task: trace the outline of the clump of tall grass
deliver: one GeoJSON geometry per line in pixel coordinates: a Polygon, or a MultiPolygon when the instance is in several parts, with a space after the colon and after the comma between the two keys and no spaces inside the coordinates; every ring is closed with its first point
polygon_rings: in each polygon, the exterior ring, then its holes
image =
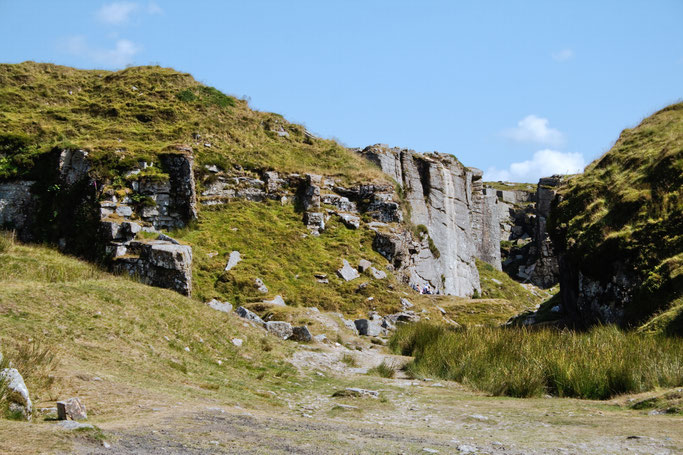
{"type": "Polygon", "coordinates": [[[15,241],[15,235],[13,231],[7,232],[0,232],[0,254],[8,252],[15,241]]]}
{"type": "Polygon", "coordinates": [[[382,363],[368,370],[368,374],[379,376],[385,378],[394,378],[396,371],[396,366],[391,363],[386,363],[388,362],[384,361],[382,363]]]}
{"type": "Polygon", "coordinates": [[[417,375],[434,376],[463,383],[494,395],[529,397],[547,394],[564,397],[575,397],[591,399],[606,399],[619,394],[644,392],[659,387],[675,387],[683,385],[683,339],[626,332],[612,326],[601,326],[584,333],[548,329],[534,330],[523,328],[501,328],[481,327],[465,329],[453,329],[426,323],[401,326],[391,340],[390,347],[397,353],[414,356],[414,361],[408,365],[408,372],[417,375]]]}

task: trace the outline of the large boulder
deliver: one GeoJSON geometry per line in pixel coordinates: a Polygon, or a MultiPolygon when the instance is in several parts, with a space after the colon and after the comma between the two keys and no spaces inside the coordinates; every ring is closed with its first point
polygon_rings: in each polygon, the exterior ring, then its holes
{"type": "Polygon", "coordinates": [[[32,403],[30,398],[28,389],[25,384],[23,378],[16,368],[5,368],[0,373],[0,382],[4,383],[7,390],[7,394],[10,405],[10,410],[13,411],[20,412],[26,420],[30,420],[32,415],[32,403]]]}
{"type": "Polygon", "coordinates": [[[283,339],[287,339],[292,336],[293,332],[291,324],[287,322],[281,321],[269,321],[265,323],[265,327],[267,331],[283,339]]]}
{"type": "Polygon", "coordinates": [[[366,319],[358,319],[353,322],[359,334],[365,336],[379,336],[382,332],[382,328],[380,324],[374,321],[366,319]]]}
{"type": "Polygon", "coordinates": [[[298,326],[292,328],[292,336],[289,338],[292,340],[302,342],[310,342],[312,339],[312,335],[307,326],[298,326]]]}

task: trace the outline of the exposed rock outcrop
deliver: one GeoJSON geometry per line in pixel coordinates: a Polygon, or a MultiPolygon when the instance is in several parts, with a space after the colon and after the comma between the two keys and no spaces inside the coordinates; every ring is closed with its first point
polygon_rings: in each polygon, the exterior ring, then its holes
{"type": "Polygon", "coordinates": [[[475,262],[477,257],[490,263],[496,267],[500,267],[500,241],[497,199],[484,195],[481,180],[481,171],[465,167],[452,155],[434,153],[430,154],[419,154],[411,150],[391,149],[381,145],[364,148],[361,155],[379,166],[400,185],[405,200],[409,205],[410,220],[413,225],[423,228],[419,239],[413,238],[410,233],[380,230],[374,243],[375,249],[389,259],[398,270],[408,275],[410,283],[421,288],[426,286],[437,292],[454,295],[467,296],[480,291],[479,277],[475,262]]]}

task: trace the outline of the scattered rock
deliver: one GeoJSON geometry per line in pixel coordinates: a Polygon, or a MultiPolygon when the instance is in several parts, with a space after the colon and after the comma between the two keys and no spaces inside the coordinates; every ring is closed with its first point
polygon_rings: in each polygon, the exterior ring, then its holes
{"type": "Polygon", "coordinates": [[[318,343],[324,343],[328,341],[328,339],[326,335],[324,334],[320,334],[313,337],[313,339],[318,343]]]}
{"type": "Polygon", "coordinates": [[[66,430],[92,429],[94,429],[93,425],[74,421],[63,421],[58,423],[58,425],[62,428],[66,430]]]}
{"type": "Polygon", "coordinates": [[[343,262],[343,267],[337,271],[340,277],[346,281],[351,281],[355,279],[361,277],[358,271],[352,267],[350,265],[348,261],[344,259],[343,262]]]}
{"type": "Polygon", "coordinates": [[[350,229],[359,229],[360,225],[360,217],[349,214],[341,213],[340,212],[339,216],[345,226],[350,229]]]}
{"type": "Polygon", "coordinates": [[[372,265],[373,264],[369,261],[365,259],[363,259],[359,261],[358,270],[362,273],[369,269],[372,265]]]}
{"type": "Polygon", "coordinates": [[[292,332],[290,339],[301,342],[310,342],[312,339],[312,335],[307,326],[296,326],[298,327],[293,327],[292,332]]]}
{"type": "Polygon", "coordinates": [[[386,272],[379,270],[374,267],[371,267],[370,269],[372,276],[376,279],[385,279],[387,276],[386,272]]]}
{"type": "Polygon", "coordinates": [[[469,445],[464,444],[457,446],[457,450],[461,453],[476,453],[478,449],[476,447],[469,445]]]}
{"type": "Polygon", "coordinates": [[[435,454],[439,453],[439,451],[435,449],[427,448],[422,448],[423,452],[435,454]]]}
{"type": "Polygon", "coordinates": [[[263,320],[257,315],[251,311],[241,306],[235,310],[238,315],[243,318],[256,323],[263,325],[265,324],[263,320]]]}
{"type": "Polygon", "coordinates": [[[169,236],[162,233],[160,233],[157,238],[157,240],[159,240],[169,242],[173,244],[179,245],[179,242],[173,238],[169,236]]]}
{"type": "Polygon", "coordinates": [[[227,302],[220,302],[220,301],[216,299],[212,299],[212,300],[206,303],[209,307],[215,310],[223,312],[228,313],[232,312],[233,308],[231,304],[227,302]]]}
{"type": "Polygon", "coordinates": [[[238,338],[233,338],[231,341],[233,345],[237,347],[241,347],[243,344],[243,340],[238,338]]]}
{"type": "Polygon", "coordinates": [[[263,279],[257,278],[255,280],[255,287],[256,285],[258,291],[264,294],[266,294],[268,293],[268,289],[262,280],[263,279]]]}
{"type": "Polygon", "coordinates": [[[404,309],[408,309],[413,307],[415,305],[408,300],[404,298],[401,298],[400,301],[401,305],[403,308],[404,309]]]}
{"type": "Polygon", "coordinates": [[[87,420],[87,414],[85,406],[79,398],[75,397],[66,400],[57,402],[57,415],[59,420],[65,420],[69,419],[74,420],[87,420]]]}
{"type": "Polygon", "coordinates": [[[282,321],[269,321],[265,323],[265,327],[267,331],[283,339],[287,339],[291,337],[293,333],[292,327],[290,323],[282,321]]]}
{"type": "Polygon", "coordinates": [[[5,368],[0,373],[0,381],[4,382],[7,389],[8,399],[10,403],[10,410],[20,412],[25,420],[31,420],[32,410],[32,403],[30,399],[29,392],[21,375],[16,368],[5,368]]]}
{"type": "Polygon", "coordinates": [[[379,323],[365,319],[358,319],[353,322],[359,334],[365,336],[379,336],[382,332],[382,328],[379,323]]]}
{"type": "Polygon", "coordinates": [[[226,265],[224,270],[227,271],[231,270],[234,267],[241,261],[241,257],[239,252],[237,251],[232,251],[229,256],[229,259],[226,265]]]}
{"type": "Polygon", "coordinates": [[[278,306],[286,306],[286,304],[284,300],[281,295],[276,295],[272,300],[264,301],[264,303],[266,303],[278,306]]]}
{"type": "Polygon", "coordinates": [[[335,397],[366,397],[379,398],[379,392],[377,391],[370,390],[358,388],[345,388],[347,389],[335,392],[332,396],[335,397]]]}

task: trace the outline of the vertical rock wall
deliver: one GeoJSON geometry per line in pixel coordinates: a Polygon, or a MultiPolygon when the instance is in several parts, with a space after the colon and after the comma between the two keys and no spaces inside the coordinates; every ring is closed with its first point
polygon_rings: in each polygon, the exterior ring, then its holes
{"type": "Polygon", "coordinates": [[[444,294],[467,296],[480,291],[479,276],[474,258],[480,258],[500,268],[500,243],[497,201],[493,198],[484,197],[481,182],[481,171],[465,167],[452,155],[434,153],[422,155],[410,150],[390,149],[380,144],[362,150],[361,155],[378,165],[401,186],[404,198],[409,207],[410,222],[421,231],[425,228],[431,244],[427,249],[422,245],[412,249],[409,271],[411,284],[419,286],[426,285],[444,294]]]}

